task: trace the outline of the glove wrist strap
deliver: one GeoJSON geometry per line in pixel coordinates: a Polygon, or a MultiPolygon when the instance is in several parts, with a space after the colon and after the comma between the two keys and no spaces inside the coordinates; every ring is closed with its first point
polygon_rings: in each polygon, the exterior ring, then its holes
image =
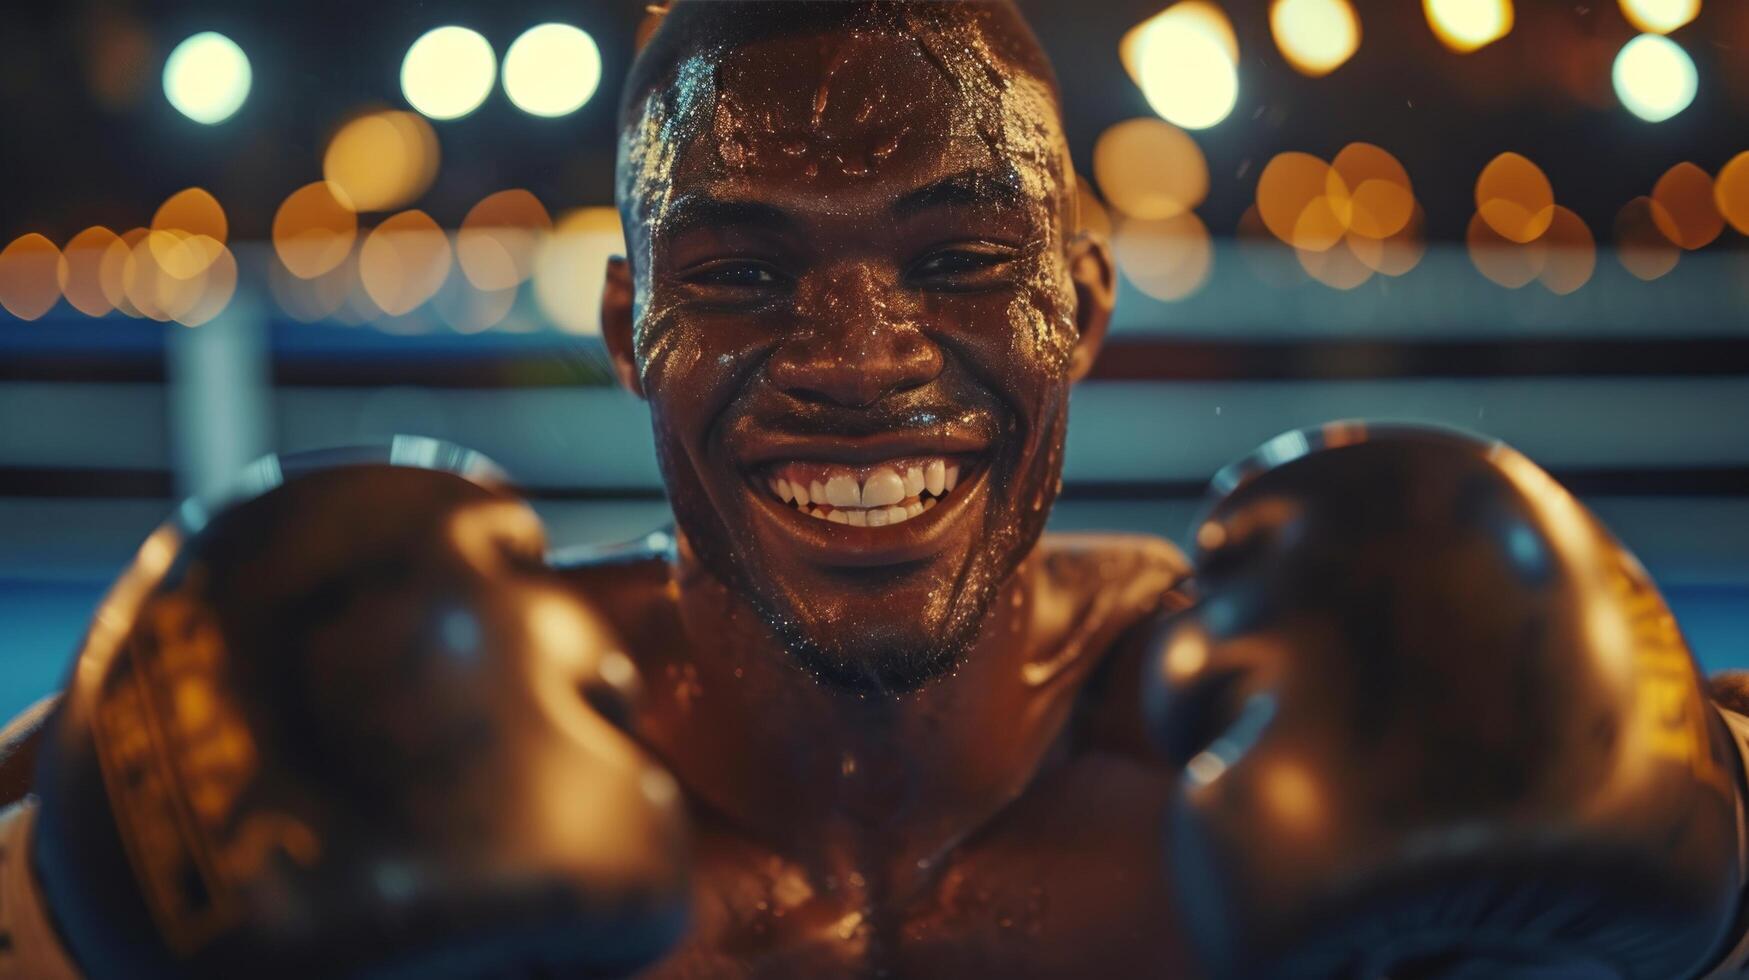
{"type": "Polygon", "coordinates": [[[36,814],[35,802],[27,800],[0,810],[0,980],[79,980],[80,975],[64,950],[47,916],[42,897],[31,869],[29,844],[36,814]]]}

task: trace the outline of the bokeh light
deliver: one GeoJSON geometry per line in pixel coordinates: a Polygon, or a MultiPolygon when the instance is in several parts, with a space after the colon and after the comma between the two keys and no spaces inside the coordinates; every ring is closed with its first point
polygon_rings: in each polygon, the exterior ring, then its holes
{"type": "Polygon", "coordinates": [[[1749,150],[1736,155],[1721,169],[1714,183],[1714,202],[1722,216],[1740,233],[1749,235],[1749,150]]]}
{"type": "Polygon", "coordinates": [[[1507,35],[1514,25],[1515,15],[1512,0],[1423,0],[1424,12],[1436,36],[1449,48],[1460,53],[1475,51],[1507,35]]]}
{"type": "Polygon", "coordinates": [[[1169,302],[1185,298],[1202,286],[1212,269],[1213,251],[1209,233],[1200,219],[1191,211],[1161,220],[1128,219],[1119,224],[1113,236],[1113,250],[1120,270],[1140,291],[1155,299],[1169,302]]]}
{"type": "Polygon", "coordinates": [[[625,240],[617,211],[610,207],[587,207],[574,210],[561,217],[551,234],[537,251],[534,278],[535,297],[544,315],[562,331],[578,334],[598,334],[600,330],[600,308],[605,280],[606,262],[612,256],[625,254],[625,240]]]}
{"type": "Polygon", "coordinates": [[[1295,248],[1296,255],[1303,269],[1314,279],[1330,288],[1345,291],[1357,288],[1369,280],[1375,271],[1358,256],[1345,238],[1331,247],[1321,250],[1295,248]]]}
{"type": "Polygon", "coordinates": [[[414,109],[431,119],[448,120],[464,116],[478,108],[489,94],[496,76],[496,58],[490,43],[479,33],[464,27],[451,25],[432,29],[416,40],[409,49],[402,63],[400,78],[403,95],[414,109]]]}
{"type": "Polygon", "coordinates": [[[1666,238],[1683,249],[1694,250],[1708,245],[1722,233],[1724,220],[1715,202],[1714,184],[1710,175],[1693,163],[1683,162],[1671,168],[1657,182],[1650,197],[1660,206],[1652,210],[1654,221],[1666,238]]]}
{"type": "Polygon", "coordinates": [[[1544,247],[1544,265],[1538,276],[1539,281],[1550,291],[1558,295],[1569,295],[1587,283],[1594,272],[1596,261],[1596,249],[1593,237],[1587,225],[1575,212],[1557,205],[1547,232],[1539,241],[1544,247]]]}
{"type": "Polygon", "coordinates": [[[1128,33],[1120,46],[1121,59],[1151,107],[1161,118],[1188,129],[1204,129],[1219,123],[1231,113],[1238,99],[1237,41],[1229,20],[1220,8],[1203,0],[1181,0],[1128,33]]]}
{"type": "Polygon", "coordinates": [[[516,287],[532,275],[535,254],[540,242],[552,229],[551,217],[539,200],[527,190],[513,189],[491,194],[474,206],[465,217],[456,242],[457,259],[466,279],[477,290],[502,290],[516,287]]]}
{"type": "Polygon", "coordinates": [[[1641,34],[1623,46],[1613,65],[1612,79],[1618,98],[1631,113],[1648,122],[1661,122],[1678,114],[1692,104],[1698,89],[1698,75],[1693,61],[1683,49],[1670,39],[1657,34],[1641,34]]]}
{"type": "Polygon", "coordinates": [[[593,38],[580,28],[560,23],[546,23],[528,29],[511,44],[503,61],[502,80],[506,95],[514,105],[533,116],[558,117],[574,112],[586,103],[598,89],[602,70],[600,50],[593,38]]]}
{"type": "Polygon", "coordinates": [[[1641,196],[1634,199],[1622,208],[1613,223],[1617,258],[1628,272],[1641,280],[1652,281],[1670,272],[1678,263],[1681,250],[1669,240],[1659,228],[1659,224],[1669,221],[1668,217],[1654,214],[1663,207],[1650,197],[1641,196]]]}
{"type": "Polygon", "coordinates": [[[1343,182],[1322,159],[1302,152],[1288,151],[1276,155],[1264,168],[1260,176],[1256,193],[1256,206],[1262,222],[1280,241],[1297,249],[1318,252],[1333,248],[1346,233],[1345,215],[1350,213],[1348,191],[1343,182]]]}
{"type": "Polygon", "coordinates": [[[1383,237],[1369,237],[1352,230],[1345,238],[1346,243],[1357,259],[1376,272],[1392,277],[1400,277],[1413,270],[1424,256],[1426,249],[1424,233],[1425,217],[1420,205],[1411,201],[1410,212],[1402,227],[1383,237]]]}
{"type": "Polygon", "coordinates": [[[166,61],[163,73],[163,86],[168,101],[183,115],[199,123],[213,125],[228,119],[240,109],[251,89],[252,71],[248,58],[239,46],[225,35],[209,31],[189,36],[174,48],[166,61]]]}
{"type": "Polygon", "coordinates": [[[216,257],[203,272],[201,287],[193,303],[172,318],[187,327],[198,327],[217,317],[229,304],[234,295],[237,283],[238,268],[233,254],[228,248],[220,247],[216,257]]]}
{"type": "Polygon", "coordinates": [[[1347,61],[1358,49],[1361,39],[1360,21],[1349,0],[1273,0],[1269,16],[1271,31],[1283,56],[1296,70],[1310,77],[1320,77],[1330,73],[1347,61]]]}
{"type": "Polygon", "coordinates": [[[1700,0],[1619,0],[1623,14],[1638,30],[1649,33],[1666,34],[1683,26],[1691,21],[1698,15],[1701,5],[1700,0]]]}
{"type": "Polygon", "coordinates": [[[1507,152],[1497,156],[1486,165],[1476,181],[1475,198],[1479,215],[1497,235],[1515,243],[1524,244],[1534,241],[1546,231],[1553,217],[1555,203],[1552,186],[1544,173],[1536,164],[1520,154],[1507,152]]]}
{"type": "Polygon", "coordinates": [[[1345,146],[1333,160],[1326,181],[1326,191],[1345,227],[1369,238],[1382,239],[1394,235],[1407,225],[1415,208],[1413,189],[1406,170],[1391,153],[1373,144],[1358,142],[1345,146]]]}
{"type": "Polygon", "coordinates": [[[60,251],[49,239],[39,233],[27,233],[12,241],[0,253],[0,305],[14,316],[24,320],[35,320],[47,313],[60,298],[59,269],[62,258],[60,251]]]}
{"type": "Polygon", "coordinates": [[[180,320],[195,311],[206,291],[209,274],[217,264],[219,255],[225,251],[224,246],[205,235],[185,235],[176,231],[151,229],[136,242],[126,256],[122,268],[122,285],[128,300],[141,315],[157,321],[180,320]]]}
{"type": "Polygon", "coordinates": [[[341,254],[339,262],[320,274],[307,278],[296,276],[284,263],[269,263],[269,287],[278,304],[289,316],[301,322],[312,323],[330,319],[344,319],[337,316],[353,290],[358,286],[357,249],[350,249],[341,254]]]}
{"type": "Polygon", "coordinates": [[[1206,159],[1195,141],[1180,128],[1158,119],[1139,118],[1118,123],[1101,134],[1094,148],[1094,172],[1102,193],[1112,206],[1130,217],[1145,220],[1162,220],[1195,208],[1205,198],[1210,184],[1206,159]]]}
{"type": "Polygon", "coordinates": [[[423,211],[411,210],[398,213],[386,219],[369,233],[361,248],[358,267],[364,290],[376,307],[390,316],[404,316],[433,297],[448,276],[452,260],[452,249],[447,236],[432,218],[423,211]]]}
{"type": "Polygon", "coordinates": [[[103,259],[109,248],[120,240],[114,232],[102,226],[93,226],[83,230],[70,239],[62,250],[63,260],[58,267],[58,283],[62,294],[71,306],[87,316],[101,317],[106,315],[115,308],[103,288],[101,274],[103,259]]]}
{"type": "Polygon", "coordinates": [[[275,251],[285,269],[298,278],[309,279],[321,276],[341,264],[350,252],[357,236],[357,218],[348,196],[337,184],[324,180],[310,183],[290,194],[276,211],[271,232],[275,251]]]}
{"type": "Polygon", "coordinates": [[[478,289],[464,276],[450,276],[432,299],[432,307],[443,322],[459,333],[470,334],[482,332],[503,322],[513,307],[519,290],[514,286],[501,289],[478,289]]]}
{"type": "Polygon", "coordinates": [[[440,163],[437,137],[430,124],[416,114],[398,111],[371,112],[350,120],[337,131],[324,153],[323,168],[324,178],[336,187],[346,203],[361,212],[390,210],[407,205],[423,194],[434,180],[440,163]]]}
{"type": "MultiPolygon", "coordinates": [[[[1543,271],[1547,260],[1547,245],[1539,238],[1523,242],[1500,234],[1480,211],[1473,215],[1466,232],[1466,243],[1472,263],[1483,276],[1505,288],[1518,289],[1536,280],[1543,271]]],[[[1553,205],[1541,231],[1546,231],[1553,220],[1553,205]]]]}
{"type": "Polygon", "coordinates": [[[99,283],[106,299],[116,310],[131,318],[138,318],[144,315],[127,297],[125,277],[126,265],[131,257],[133,249],[142,242],[149,232],[144,228],[134,228],[119,234],[118,239],[107,246],[99,265],[99,283]]]}
{"type": "Polygon", "coordinates": [[[186,280],[205,271],[223,249],[228,233],[228,221],[218,201],[206,190],[195,187],[183,190],[167,199],[154,214],[150,230],[156,233],[148,237],[147,244],[153,251],[157,265],[167,274],[186,280]]]}

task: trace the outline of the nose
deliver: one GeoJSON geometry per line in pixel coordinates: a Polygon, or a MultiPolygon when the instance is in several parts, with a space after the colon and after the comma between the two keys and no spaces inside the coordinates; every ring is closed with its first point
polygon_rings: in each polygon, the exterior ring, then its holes
{"type": "Polygon", "coordinates": [[[939,376],[943,366],[941,349],[928,337],[908,305],[891,298],[877,276],[862,270],[837,276],[816,292],[806,292],[799,298],[804,324],[774,352],[767,369],[774,384],[799,399],[857,408],[871,406],[887,396],[925,385],[939,376]]]}

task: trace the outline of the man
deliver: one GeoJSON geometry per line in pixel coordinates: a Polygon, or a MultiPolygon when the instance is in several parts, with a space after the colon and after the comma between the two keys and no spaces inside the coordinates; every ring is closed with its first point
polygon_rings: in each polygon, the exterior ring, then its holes
{"type": "Polygon", "coordinates": [[[682,3],[670,10],[633,68],[623,103],[619,194],[630,254],[610,267],[603,330],[623,384],[646,399],[678,528],[672,539],[563,570],[544,569],[533,517],[488,484],[405,467],[346,467],[301,477],[146,549],[94,628],[37,770],[33,878],[9,867],[30,954],[99,976],[378,971],[391,976],[561,970],[700,976],[1666,976],[1694,973],[1725,958],[1737,906],[1740,763],[1678,648],[1649,714],[1629,632],[1607,632],[1624,606],[1662,609],[1626,558],[1541,472],[1508,451],[1452,436],[1332,429],[1237,477],[1201,527],[1197,595],[1185,559],[1157,538],[1041,536],[1059,481],[1069,386],[1095,359],[1112,309],[1113,269],[1103,241],[1076,230],[1073,183],[1051,69],[1017,13],[1002,4],[682,3]],[[1501,682],[1536,726],[1509,734],[1538,765],[1466,768],[1472,728],[1493,739],[1501,682]],[[1439,619],[1485,582],[1472,616],[1439,619]],[[685,848],[671,798],[677,781],[688,814],[685,848]],[[1439,768],[1466,775],[1446,792],[1428,781],[1439,768]],[[1619,595],[1591,570],[1607,566],[1629,583],[1619,595]]]}

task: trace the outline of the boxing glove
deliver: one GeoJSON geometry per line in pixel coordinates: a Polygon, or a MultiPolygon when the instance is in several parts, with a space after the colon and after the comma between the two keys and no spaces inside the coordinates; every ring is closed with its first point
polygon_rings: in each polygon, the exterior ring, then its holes
{"type": "Polygon", "coordinates": [[[1680,980],[1717,964],[1740,931],[1742,754],[1713,705],[1673,619],[1642,567],[1577,500],[1520,453],[1453,431],[1344,423],[1281,437],[1216,479],[1220,495],[1194,529],[1197,602],[1161,627],[1146,692],[1149,723],[1183,778],[1166,826],[1173,884],[1210,974],[1218,978],[1431,978],[1680,980]]]}
{"type": "Polygon", "coordinates": [[[99,610],[45,733],[34,789],[40,803],[31,847],[36,878],[73,960],[88,977],[395,977],[624,975],[660,955],[682,929],[686,902],[684,829],[676,784],[602,714],[623,710],[638,680],[606,622],[545,568],[543,532],[534,512],[489,479],[472,455],[400,439],[389,458],[296,466],[271,459],[256,468],[245,493],[217,507],[185,506],[178,520],[152,534],[99,610]]]}

